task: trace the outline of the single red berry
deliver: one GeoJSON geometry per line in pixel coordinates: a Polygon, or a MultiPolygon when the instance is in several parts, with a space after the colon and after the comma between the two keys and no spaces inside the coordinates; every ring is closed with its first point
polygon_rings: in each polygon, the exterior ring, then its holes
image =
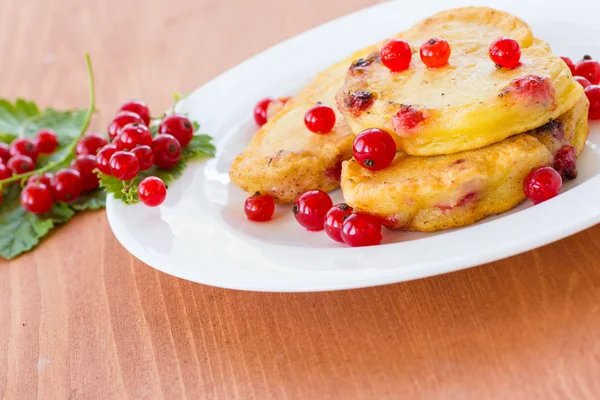
{"type": "Polygon", "coordinates": [[[320,190],[309,190],[300,195],[296,200],[292,208],[293,213],[297,221],[307,230],[314,231],[322,230],[324,228],[325,218],[326,214],[333,205],[332,201],[328,194],[320,190]]]}
{"type": "Polygon", "coordinates": [[[375,128],[371,128],[363,131],[355,137],[353,144],[353,155],[357,162],[363,167],[372,171],[377,171],[387,168],[394,160],[396,152],[396,145],[391,135],[387,132],[383,130],[375,128]]]}
{"type": "Polygon", "coordinates": [[[524,193],[534,204],[538,204],[551,198],[557,196],[562,185],[562,179],[559,173],[551,167],[538,167],[530,172],[524,180],[524,193]]]}
{"type": "Polygon", "coordinates": [[[431,68],[435,68],[443,66],[447,64],[451,54],[451,48],[449,44],[445,39],[439,38],[432,38],[423,44],[420,49],[420,55],[421,59],[425,65],[431,68]]]}
{"type": "Polygon", "coordinates": [[[108,133],[110,138],[113,139],[118,136],[121,131],[123,127],[131,123],[138,123],[143,124],[144,120],[137,114],[130,111],[122,111],[117,113],[110,124],[108,128],[108,133]]]}
{"type": "Polygon", "coordinates": [[[324,227],[325,231],[329,237],[338,242],[343,243],[344,242],[341,236],[341,232],[344,220],[350,216],[353,212],[353,208],[344,203],[333,205],[327,213],[325,217],[325,222],[324,227]]]}
{"type": "Polygon", "coordinates": [[[591,85],[591,84],[586,78],[579,76],[574,76],[574,78],[584,89],[591,85]]]}
{"type": "Polygon", "coordinates": [[[24,210],[30,213],[37,214],[43,214],[50,211],[53,205],[53,197],[51,189],[47,185],[37,182],[39,183],[33,183],[27,184],[20,194],[20,203],[24,210]]]}
{"type": "Polygon", "coordinates": [[[29,156],[23,155],[16,155],[11,158],[6,165],[11,169],[14,174],[21,174],[35,170],[35,164],[33,160],[29,156]]]}
{"type": "Polygon", "coordinates": [[[134,154],[130,152],[126,151],[117,151],[111,156],[110,160],[110,164],[112,175],[118,179],[123,181],[132,179],[138,174],[139,170],[139,164],[138,160],[134,154]]]}
{"type": "Polygon", "coordinates": [[[76,147],[76,155],[87,154],[96,155],[100,149],[107,145],[108,141],[105,136],[100,133],[88,133],[79,141],[76,147]]]}
{"type": "Polygon", "coordinates": [[[573,61],[570,58],[566,57],[561,57],[562,60],[566,63],[572,74],[573,75],[575,75],[575,70],[573,61]]]}
{"type": "Polygon", "coordinates": [[[267,109],[270,102],[274,100],[273,98],[266,98],[264,99],[263,99],[257,103],[254,109],[254,117],[255,121],[258,126],[263,126],[267,121],[267,109]]]}
{"type": "Polygon", "coordinates": [[[129,101],[125,103],[120,107],[119,111],[127,111],[132,112],[140,116],[144,122],[145,125],[148,126],[150,122],[150,112],[149,108],[146,103],[140,100],[134,100],[129,101]]]}
{"type": "Polygon", "coordinates": [[[82,184],[83,192],[93,190],[99,187],[99,179],[96,173],[92,172],[98,167],[96,159],[96,156],[89,154],[80,154],[71,162],[70,167],[76,170],[80,173],[82,184]]]}
{"type": "Polygon", "coordinates": [[[131,151],[136,157],[138,159],[140,171],[144,171],[152,167],[154,163],[154,156],[151,147],[146,145],[136,147],[131,151]]]}
{"type": "MultiPolygon", "coordinates": [[[[2,163],[0,163],[0,180],[2,180],[7,179],[11,177],[13,172],[6,164],[2,163]]],[[[1,193],[1,189],[0,191],[1,193]]]]}
{"type": "Polygon", "coordinates": [[[38,150],[36,142],[32,139],[28,138],[18,138],[13,141],[10,146],[10,153],[12,157],[19,155],[24,155],[30,157],[34,163],[37,161],[38,154],[38,150]]]}
{"type": "Polygon", "coordinates": [[[0,163],[7,163],[11,156],[10,153],[10,147],[7,143],[0,142],[0,163]]]}
{"type": "Polygon", "coordinates": [[[271,219],[274,213],[275,206],[274,201],[272,197],[267,195],[262,195],[258,192],[246,199],[244,206],[244,211],[246,216],[249,220],[256,221],[266,221],[271,219]]]}
{"type": "Polygon", "coordinates": [[[114,143],[119,150],[130,150],[139,145],[145,145],[150,146],[152,143],[152,135],[149,129],[145,125],[138,123],[132,123],[123,127],[117,137],[115,138],[114,143]]]}
{"type": "Polygon", "coordinates": [[[489,49],[489,55],[491,59],[497,66],[510,69],[515,67],[520,63],[521,51],[519,43],[515,40],[509,37],[501,37],[492,42],[489,49]]]}
{"type": "Polygon", "coordinates": [[[29,177],[26,183],[28,184],[41,183],[45,185],[49,188],[51,188],[52,184],[53,174],[48,172],[45,172],[41,175],[33,175],[29,177]]]}
{"type": "Polygon", "coordinates": [[[179,115],[171,115],[163,119],[159,127],[158,132],[172,135],[177,139],[182,147],[188,145],[192,139],[194,132],[194,128],[192,122],[187,118],[183,116],[179,115]]]}
{"type": "Polygon", "coordinates": [[[36,135],[35,139],[38,151],[38,153],[45,154],[51,154],[57,149],[58,145],[58,138],[54,130],[50,129],[41,129],[36,135]]]}
{"type": "Polygon", "coordinates": [[[583,77],[587,79],[592,85],[596,85],[600,84],[600,62],[590,59],[584,59],[575,64],[575,75],[583,77]]]}
{"type": "Polygon", "coordinates": [[[181,154],[181,147],[176,138],[168,134],[159,134],[154,139],[151,146],[154,156],[154,162],[157,167],[164,169],[172,168],[180,160],[181,154]]]}
{"type": "Polygon", "coordinates": [[[330,107],[319,103],[307,111],[304,118],[305,126],[312,132],[322,134],[329,133],[335,125],[336,120],[335,111],[330,107]]]}
{"type": "Polygon", "coordinates": [[[97,166],[99,170],[103,173],[109,175],[113,175],[110,167],[110,159],[115,152],[119,150],[117,148],[115,144],[110,144],[105,146],[98,152],[96,156],[97,166]]]}
{"type": "Polygon", "coordinates": [[[70,168],[62,169],[55,173],[52,182],[52,190],[55,200],[63,202],[71,202],[77,199],[80,195],[83,189],[81,175],[77,170],[70,168]]]}
{"type": "Polygon", "coordinates": [[[383,64],[392,72],[397,72],[405,70],[409,67],[412,56],[412,50],[410,46],[406,41],[398,39],[392,39],[383,46],[380,52],[380,57],[383,64]]]}
{"type": "Polygon", "coordinates": [[[563,145],[559,150],[554,156],[555,168],[560,175],[566,178],[571,180],[576,178],[578,173],[576,165],[576,152],[574,147],[570,145],[563,145]]]}
{"type": "Polygon", "coordinates": [[[382,240],[381,228],[382,226],[381,221],[377,218],[373,216],[365,214],[354,214],[345,219],[342,228],[341,237],[345,243],[352,247],[371,246],[380,244],[382,240]]]}
{"type": "Polygon", "coordinates": [[[166,197],[167,193],[166,187],[164,183],[161,179],[157,177],[152,176],[146,178],[139,184],[138,189],[138,195],[141,201],[146,205],[150,207],[154,207],[158,206],[163,203],[166,197]]]}
{"type": "Polygon", "coordinates": [[[592,85],[587,87],[584,91],[590,103],[588,115],[588,118],[592,120],[600,120],[600,85],[592,85]]]}

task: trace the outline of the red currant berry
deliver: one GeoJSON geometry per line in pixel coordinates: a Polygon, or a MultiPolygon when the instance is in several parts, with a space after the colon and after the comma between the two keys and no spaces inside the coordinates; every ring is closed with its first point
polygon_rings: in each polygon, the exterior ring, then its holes
{"type": "Polygon", "coordinates": [[[108,128],[108,133],[110,138],[113,139],[118,136],[124,126],[133,123],[138,123],[143,124],[144,120],[137,114],[130,111],[122,111],[117,113],[108,128]]]}
{"type": "Polygon", "coordinates": [[[325,217],[325,222],[324,227],[325,231],[329,237],[338,242],[343,243],[344,242],[341,236],[341,232],[344,220],[353,213],[353,208],[344,203],[342,203],[333,206],[327,213],[325,217]]]}
{"type": "Polygon", "coordinates": [[[87,154],[96,155],[100,149],[107,145],[108,141],[105,136],[99,133],[88,133],[79,141],[76,147],[76,155],[87,154]]]}
{"type": "Polygon", "coordinates": [[[431,68],[435,68],[443,66],[447,64],[450,57],[451,51],[450,45],[445,39],[437,38],[432,38],[423,44],[420,49],[420,55],[421,59],[426,66],[431,68]]]}
{"type": "Polygon", "coordinates": [[[105,146],[98,152],[96,156],[97,166],[99,170],[103,173],[109,175],[113,175],[110,167],[110,159],[115,152],[119,150],[117,148],[115,144],[110,144],[105,146]]]}
{"type": "Polygon", "coordinates": [[[45,185],[49,188],[51,188],[52,184],[53,174],[48,172],[45,172],[41,175],[33,175],[29,177],[26,183],[29,184],[41,183],[45,185]]]}
{"type": "MultiPolygon", "coordinates": [[[[0,180],[2,180],[7,179],[11,177],[13,172],[12,171],[6,164],[2,163],[0,163],[0,180]]],[[[0,194],[1,192],[3,190],[0,190],[0,194]]]]}
{"type": "Polygon", "coordinates": [[[110,163],[112,174],[114,176],[118,179],[123,181],[132,179],[138,174],[139,170],[139,163],[135,155],[130,152],[124,151],[117,151],[111,156],[110,163]]]}
{"type": "Polygon", "coordinates": [[[364,214],[354,214],[345,219],[342,228],[341,237],[345,243],[352,247],[371,246],[380,244],[382,240],[381,227],[382,225],[380,220],[370,215],[364,214]]]}
{"type": "Polygon", "coordinates": [[[412,56],[412,50],[410,46],[406,41],[398,39],[392,39],[383,46],[380,52],[380,57],[383,64],[392,72],[397,72],[405,70],[409,67],[412,56]]]}
{"type": "Polygon", "coordinates": [[[36,141],[38,152],[42,154],[51,154],[57,149],[58,145],[58,138],[54,130],[50,129],[41,129],[36,135],[35,141],[36,141]]]}
{"type": "Polygon", "coordinates": [[[586,78],[579,76],[574,76],[574,78],[584,89],[591,85],[591,84],[586,78]]]}
{"type": "Polygon", "coordinates": [[[270,102],[274,100],[273,98],[265,98],[257,103],[254,109],[254,117],[255,121],[258,126],[263,126],[267,121],[267,109],[270,102]]]}
{"type": "Polygon", "coordinates": [[[138,159],[140,171],[144,171],[152,167],[154,163],[154,156],[151,147],[146,145],[142,145],[144,146],[139,146],[130,151],[136,156],[137,160],[138,159]]]}
{"type": "Polygon", "coordinates": [[[559,173],[551,167],[538,167],[530,172],[525,179],[524,184],[524,193],[534,204],[538,204],[551,198],[557,196],[562,185],[562,179],[559,173]]]}
{"type": "Polygon", "coordinates": [[[509,37],[501,37],[492,42],[489,49],[489,55],[491,59],[497,66],[509,69],[512,69],[520,63],[521,51],[519,43],[515,40],[509,37]]]}
{"type": "Polygon", "coordinates": [[[396,152],[396,145],[394,140],[388,132],[375,128],[371,128],[363,131],[355,137],[353,144],[353,155],[357,162],[363,167],[372,171],[377,171],[387,168],[394,160],[396,152]]]}
{"type": "Polygon", "coordinates": [[[334,127],[336,120],[335,111],[330,107],[319,103],[307,111],[304,118],[305,126],[312,132],[322,134],[329,133],[334,127]]]}
{"type": "Polygon", "coordinates": [[[152,142],[152,149],[154,156],[154,162],[156,166],[162,169],[166,169],[174,167],[180,159],[181,155],[181,147],[176,138],[168,134],[158,134],[152,142]]]}
{"type": "Polygon", "coordinates": [[[138,189],[138,195],[141,201],[146,205],[150,207],[154,207],[158,206],[163,203],[166,197],[167,193],[166,187],[164,183],[161,179],[157,177],[152,176],[146,178],[139,184],[138,189]]]}
{"type": "Polygon", "coordinates": [[[326,214],[333,205],[332,201],[328,194],[320,190],[309,190],[298,197],[294,203],[292,210],[297,221],[307,230],[314,231],[322,230],[324,228],[325,218],[326,214]]]}
{"type": "Polygon", "coordinates": [[[571,180],[576,178],[578,174],[576,163],[576,152],[574,147],[570,145],[563,145],[559,150],[554,157],[555,164],[555,168],[560,175],[566,178],[571,180]]]}
{"type": "Polygon", "coordinates": [[[592,85],[587,87],[584,91],[590,103],[588,115],[589,119],[594,120],[600,120],[600,86],[596,85],[592,85]]]}
{"type": "Polygon", "coordinates": [[[584,59],[575,64],[575,75],[583,77],[587,79],[592,85],[596,85],[600,84],[600,62],[594,60],[588,59],[584,59]]]}
{"type": "Polygon", "coordinates": [[[35,170],[35,165],[33,161],[29,156],[23,155],[16,155],[11,158],[6,165],[11,169],[14,174],[21,174],[35,170]]]}
{"type": "Polygon", "coordinates": [[[570,58],[566,57],[561,57],[562,60],[566,63],[572,74],[573,75],[575,75],[574,63],[573,62],[570,58]]]}
{"type": "Polygon", "coordinates": [[[20,138],[13,141],[10,146],[10,153],[12,157],[19,155],[24,155],[30,157],[35,164],[38,156],[38,150],[37,145],[35,141],[29,138],[20,138]]]}
{"type": "Polygon", "coordinates": [[[52,182],[52,190],[55,200],[63,202],[71,202],[77,199],[80,195],[82,191],[82,181],[80,173],[76,170],[71,168],[62,169],[55,173],[52,182]]]}
{"type": "Polygon", "coordinates": [[[192,122],[187,118],[183,116],[177,115],[171,115],[163,119],[159,127],[158,132],[172,135],[177,139],[182,147],[187,146],[192,139],[194,132],[194,128],[192,122]]]}
{"type": "Polygon", "coordinates": [[[48,212],[52,209],[53,203],[53,197],[51,189],[43,183],[32,183],[31,184],[27,184],[20,194],[20,203],[24,210],[30,213],[37,214],[43,214],[48,212]]]}
{"type": "Polygon", "coordinates": [[[149,108],[146,103],[140,100],[130,100],[122,105],[118,111],[127,111],[132,112],[140,116],[144,122],[145,125],[148,126],[150,122],[150,112],[149,108]]]}
{"type": "Polygon", "coordinates": [[[149,129],[145,125],[138,123],[133,123],[127,125],[122,128],[120,134],[115,138],[114,143],[119,150],[130,150],[139,145],[145,145],[150,146],[152,143],[152,135],[149,129]]]}
{"type": "Polygon", "coordinates": [[[99,179],[97,175],[94,171],[97,167],[96,156],[89,154],[81,154],[76,157],[71,163],[70,167],[76,170],[80,173],[82,185],[83,192],[93,190],[99,187],[99,179]]]}
{"type": "Polygon", "coordinates": [[[8,144],[1,142],[0,143],[0,163],[7,163],[11,156],[10,153],[10,148],[8,144]]]}
{"type": "Polygon", "coordinates": [[[249,220],[256,221],[267,221],[271,219],[274,213],[275,206],[274,201],[272,197],[267,195],[262,195],[258,192],[250,197],[246,199],[244,206],[244,211],[246,216],[249,220]]]}

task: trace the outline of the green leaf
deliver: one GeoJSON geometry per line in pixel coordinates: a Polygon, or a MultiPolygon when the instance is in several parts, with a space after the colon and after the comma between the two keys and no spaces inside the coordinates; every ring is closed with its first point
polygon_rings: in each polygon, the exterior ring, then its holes
{"type": "Polygon", "coordinates": [[[40,114],[38,107],[32,102],[21,99],[17,99],[14,104],[4,99],[0,99],[0,133],[18,136],[20,132],[21,127],[25,121],[27,121],[40,114]]]}
{"type": "Polygon", "coordinates": [[[59,203],[55,204],[50,212],[42,215],[36,215],[28,213],[20,206],[19,195],[20,197],[20,187],[14,183],[8,189],[1,207],[0,208],[0,255],[7,259],[11,259],[26,251],[30,250],[38,244],[41,238],[45,236],[56,224],[65,223],[76,213],[69,206],[63,203],[59,203]]]}
{"type": "Polygon", "coordinates": [[[214,157],[216,151],[215,147],[211,142],[212,138],[207,135],[202,134],[194,136],[189,144],[182,149],[182,156],[186,161],[201,156],[207,156],[214,157]]]}
{"type": "Polygon", "coordinates": [[[106,193],[101,189],[98,189],[82,194],[77,200],[69,204],[70,207],[77,211],[96,210],[100,209],[105,207],[106,203],[106,193]]]}

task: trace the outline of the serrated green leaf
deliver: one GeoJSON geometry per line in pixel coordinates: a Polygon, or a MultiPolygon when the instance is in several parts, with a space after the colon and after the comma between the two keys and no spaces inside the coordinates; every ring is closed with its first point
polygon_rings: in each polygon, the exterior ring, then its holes
{"type": "Polygon", "coordinates": [[[99,182],[100,188],[104,189],[107,194],[113,194],[115,197],[120,199],[122,194],[121,192],[123,188],[123,182],[114,177],[100,172],[98,172],[99,182]]]}
{"type": "Polygon", "coordinates": [[[214,157],[216,151],[215,146],[210,143],[212,139],[211,137],[207,135],[202,134],[194,136],[189,144],[182,149],[182,156],[186,161],[200,156],[207,156],[214,157]]]}
{"type": "Polygon", "coordinates": [[[40,114],[38,107],[32,102],[21,99],[17,99],[14,104],[4,99],[0,99],[0,133],[9,134],[16,136],[18,136],[22,125],[25,122],[40,114]]]}
{"type": "Polygon", "coordinates": [[[200,125],[197,121],[193,121],[194,132],[196,132],[200,129],[200,125]]]}
{"type": "Polygon", "coordinates": [[[20,193],[19,185],[13,184],[8,189],[1,207],[0,208],[0,255],[7,259],[11,259],[26,251],[30,250],[38,244],[41,238],[45,236],[56,224],[67,222],[75,213],[69,206],[63,203],[58,203],[54,205],[51,211],[46,214],[40,215],[28,214],[20,205],[19,199],[20,193]]]}
{"type": "Polygon", "coordinates": [[[105,207],[106,203],[106,193],[101,189],[97,189],[92,191],[84,193],[75,201],[69,204],[70,207],[77,211],[96,210],[100,209],[105,207]]]}

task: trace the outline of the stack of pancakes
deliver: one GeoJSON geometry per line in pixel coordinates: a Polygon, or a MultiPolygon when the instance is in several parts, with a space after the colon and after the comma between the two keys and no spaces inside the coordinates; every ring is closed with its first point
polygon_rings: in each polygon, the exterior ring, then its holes
{"type": "Polygon", "coordinates": [[[555,153],[564,145],[572,145],[578,155],[583,148],[589,129],[587,121],[588,102],[582,88],[573,78],[567,65],[551,51],[546,43],[533,37],[530,27],[523,21],[509,14],[488,8],[461,8],[436,14],[395,37],[408,41],[416,54],[422,43],[433,37],[441,37],[449,42],[452,52],[448,65],[440,68],[427,68],[415,53],[408,70],[393,73],[380,62],[379,54],[383,42],[362,50],[317,75],[314,80],[294,97],[259,130],[248,147],[234,162],[230,171],[232,181],[246,191],[271,195],[279,204],[293,202],[298,195],[309,189],[333,190],[341,185],[345,201],[357,211],[379,216],[388,228],[427,231],[463,226],[512,208],[524,200],[523,181],[531,169],[541,166],[553,166],[555,153]],[[373,172],[365,169],[352,159],[352,142],[355,135],[368,128],[381,128],[394,136],[398,152],[392,165],[384,170],[373,172]],[[502,35],[518,40],[522,50],[521,64],[513,69],[497,68],[488,56],[490,43],[502,35]],[[319,101],[336,109],[336,125],[329,134],[321,135],[310,132],[304,125],[303,115],[319,101]]]}

